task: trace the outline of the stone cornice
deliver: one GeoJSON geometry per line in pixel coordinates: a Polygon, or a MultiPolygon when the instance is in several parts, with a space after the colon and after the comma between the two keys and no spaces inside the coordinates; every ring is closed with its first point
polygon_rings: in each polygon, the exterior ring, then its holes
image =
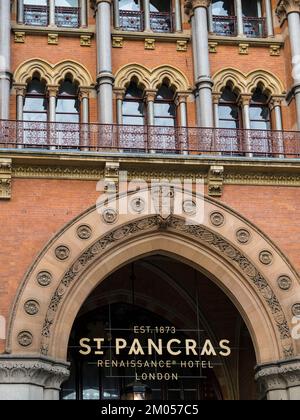
{"type": "Polygon", "coordinates": [[[12,29],[13,33],[18,32],[23,32],[27,35],[45,35],[53,33],[65,36],[72,37],[84,35],[94,36],[96,30],[95,25],[91,25],[87,28],[78,28],[46,27],[38,27],[16,24],[18,23],[12,23],[12,29]]]}
{"type": "Polygon", "coordinates": [[[112,36],[119,36],[126,40],[144,40],[147,38],[155,39],[155,40],[163,42],[177,42],[178,40],[183,41],[189,41],[191,38],[191,34],[189,30],[185,30],[184,32],[172,33],[167,33],[143,32],[139,32],[121,31],[113,28],[112,32],[112,36]]]}
{"type": "MultiPolygon", "coordinates": [[[[201,177],[208,181],[208,174],[211,167],[217,165],[224,167],[224,184],[237,185],[262,185],[300,187],[300,160],[260,159],[236,158],[190,156],[170,157],[156,155],[152,156],[138,155],[125,156],[121,154],[110,154],[110,160],[119,164],[120,170],[127,171],[129,179],[140,178],[148,179],[155,178],[189,178],[194,180],[201,177]]],[[[57,179],[91,181],[97,181],[104,177],[107,155],[89,153],[77,155],[75,153],[39,152],[25,153],[21,151],[17,151],[10,153],[0,152],[0,157],[12,160],[11,178],[38,179],[57,179]]]]}
{"type": "Polygon", "coordinates": [[[276,10],[276,14],[281,24],[283,24],[289,13],[296,12],[300,13],[300,0],[280,0],[277,5],[276,10]]]}

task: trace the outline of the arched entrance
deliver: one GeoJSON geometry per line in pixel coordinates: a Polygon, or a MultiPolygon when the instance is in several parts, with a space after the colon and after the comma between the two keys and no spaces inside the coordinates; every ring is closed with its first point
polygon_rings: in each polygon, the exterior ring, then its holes
{"type": "Polygon", "coordinates": [[[137,378],[144,383],[154,400],[211,400],[234,399],[255,399],[256,393],[254,379],[255,355],[249,332],[237,310],[223,292],[204,274],[197,271],[173,257],[160,254],[153,254],[130,263],[114,272],[95,289],[84,303],[74,322],[69,342],[68,359],[71,363],[71,374],[69,379],[63,386],[61,399],[97,399],[106,400],[126,398],[126,390],[129,384],[134,382],[137,378]],[[102,356],[96,355],[92,349],[88,355],[79,354],[81,337],[89,337],[90,344],[95,346],[94,337],[105,337],[102,356]],[[185,354],[185,339],[194,340],[197,349],[202,348],[207,339],[213,344],[215,351],[210,357],[204,355],[185,354]],[[142,342],[144,355],[128,357],[129,348],[135,338],[142,342]],[[164,342],[162,355],[155,353],[148,355],[147,339],[153,340],[157,344],[160,339],[164,342]],[[230,343],[231,353],[227,358],[219,355],[219,341],[226,339],[230,343]],[[115,341],[120,337],[125,337],[129,347],[118,356],[115,347],[115,341]],[[180,352],[179,356],[171,356],[166,349],[166,343],[174,338],[182,343],[174,345],[174,350],[180,352]],[[169,359],[171,368],[164,366],[169,359]],[[135,364],[128,367],[128,360],[135,364]]]}
{"type": "MultiPolygon", "coordinates": [[[[201,224],[187,224],[183,217],[172,215],[166,218],[159,214],[142,215],[139,208],[132,204],[133,211],[124,215],[113,209],[92,208],[72,222],[53,238],[39,256],[27,274],[20,289],[12,312],[7,344],[7,352],[15,362],[1,361],[10,376],[14,367],[24,364],[24,355],[39,363],[40,372],[47,372],[46,379],[40,374],[37,389],[31,375],[27,388],[42,398],[57,398],[61,382],[66,378],[68,371],[66,364],[69,338],[76,316],[93,290],[113,273],[132,262],[156,254],[169,256],[204,274],[225,293],[241,315],[250,333],[255,351],[257,365],[260,365],[257,375],[264,387],[263,394],[270,398],[292,398],[291,387],[296,393],[295,380],[292,385],[285,373],[287,363],[289,371],[298,372],[299,341],[293,339],[291,333],[293,326],[293,309],[300,300],[298,276],[281,252],[266,236],[245,219],[220,203],[203,197],[198,197],[204,204],[204,219],[201,224]]],[[[119,195],[117,208],[122,208],[123,202],[127,197],[119,195]]],[[[189,202],[194,200],[194,195],[190,193],[189,202]]],[[[131,200],[136,200],[136,194],[131,200]]]]}

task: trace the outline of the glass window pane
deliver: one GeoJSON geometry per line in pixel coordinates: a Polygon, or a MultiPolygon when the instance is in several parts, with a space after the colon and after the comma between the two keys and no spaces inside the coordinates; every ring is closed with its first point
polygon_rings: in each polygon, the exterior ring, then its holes
{"type": "Polygon", "coordinates": [[[264,130],[269,130],[271,129],[270,122],[266,121],[251,121],[251,129],[264,130]]]}
{"type": "Polygon", "coordinates": [[[78,7],[78,0],[55,0],[55,6],[58,7],[78,7]]]}
{"type": "Polygon", "coordinates": [[[23,117],[24,119],[24,121],[29,121],[46,122],[47,120],[47,115],[45,112],[44,114],[40,113],[24,113],[23,117]]]}
{"type": "Polygon", "coordinates": [[[119,3],[119,8],[120,10],[129,11],[140,11],[141,9],[139,0],[120,0],[119,3]]]}
{"type": "Polygon", "coordinates": [[[232,120],[220,120],[219,122],[219,126],[220,128],[233,129],[237,129],[239,128],[239,124],[238,121],[232,120]]]}
{"type": "Polygon", "coordinates": [[[24,0],[24,4],[27,5],[43,6],[47,6],[47,0],[24,0]]]}
{"type": "Polygon", "coordinates": [[[269,120],[269,111],[268,107],[257,107],[253,106],[251,107],[250,108],[250,119],[253,120],[264,121],[269,120]]]}
{"type": "Polygon", "coordinates": [[[126,125],[136,125],[140,126],[144,125],[144,118],[142,117],[124,116],[123,117],[123,124],[126,125]]]}
{"type": "Polygon", "coordinates": [[[57,101],[56,112],[67,113],[78,113],[78,100],[74,99],[67,99],[63,98],[65,99],[58,99],[57,101]]]}
{"type": "Polygon", "coordinates": [[[261,17],[261,12],[260,14],[261,8],[261,1],[259,0],[250,0],[252,1],[246,0],[242,0],[242,5],[243,15],[246,17],[261,17]]]}
{"type": "Polygon", "coordinates": [[[79,123],[79,115],[77,114],[56,114],[56,122],[67,123],[79,123]]]}
{"type": "Polygon", "coordinates": [[[144,104],[140,102],[128,101],[124,101],[123,104],[123,115],[131,115],[142,116],[144,112],[144,104]]]}
{"type": "Polygon", "coordinates": [[[25,99],[24,106],[23,110],[26,112],[27,111],[37,111],[42,112],[47,110],[47,102],[46,98],[40,97],[34,98],[36,97],[26,97],[25,99]]]}
{"type": "Polygon", "coordinates": [[[234,14],[233,11],[233,7],[232,0],[224,0],[222,1],[218,0],[214,0],[212,5],[213,15],[220,16],[231,16],[234,14]]]}
{"type": "Polygon", "coordinates": [[[84,362],[82,371],[83,387],[83,394],[82,396],[83,400],[99,400],[100,398],[99,385],[99,380],[98,369],[92,364],[88,364],[88,362],[84,362]]]}
{"type": "Polygon", "coordinates": [[[175,120],[172,118],[157,118],[156,116],[155,121],[155,126],[172,127],[176,126],[175,125],[175,120]]]}
{"type": "Polygon", "coordinates": [[[220,105],[219,108],[219,117],[220,119],[237,120],[239,116],[239,111],[237,106],[225,105],[220,105]]]}
{"type": "Polygon", "coordinates": [[[161,102],[160,104],[159,102],[154,104],[154,110],[155,116],[169,117],[170,116],[175,117],[176,113],[176,109],[174,104],[166,103],[161,102]]]}
{"type": "Polygon", "coordinates": [[[150,0],[150,11],[153,12],[164,12],[162,13],[170,12],[170,0],[150,0]]]}

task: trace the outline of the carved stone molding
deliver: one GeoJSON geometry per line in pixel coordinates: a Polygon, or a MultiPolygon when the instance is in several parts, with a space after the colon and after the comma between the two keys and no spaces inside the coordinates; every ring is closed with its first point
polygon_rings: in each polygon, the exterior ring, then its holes
{"type": "Polygon", "coordinates": [[[156,40],[151,38],[152,39],[149,38],[145,39],[145,41],[144,46],[145,50],[155,50],[156,46],[156,40]]]}
{"type": "Polygon", "coordinates": [[[184,40],[178,40],[177,43],[176,50],[180,52],[186,52],[188,49],[188,42],[184,40]]]}
{"type": "Polygon", "coordinates": [[[277,6],[276,10],[276,14],[278,18],[281,25],[285,20],[286,19],[288,14],[292,12],[300,12],[300,0],[280,0],[277,6]]]}
{"type": "Polygon", "coordinates": [[[59,36],[58,34],[50,33],[52,34],[48,34],[48,44],[51,45],[58,45],[59,41],[59,36]]]}
{"type": "Polygon", "coordinates": [[[209,196],[217,197],[221,197],[223,192],[224,172],[224,167],[215,165],[210,167],[208,177],[208,192],[209,196]]]}
{"type": "Polygon", "coordinates": [[[112,47],[115,48],[123,48],[124,44],[124,38],[122,37],[117,36],[113,36],[112,39],[112,47]]]}
{"type": "MultiPolygon", "coordinates": [[[[69,287],[75,283],[85,270],[106,252],[118,244],[125,242],[134,237],[157,231],[167,230],[170,234],[174,233],[182,235],[193,240],[204,244],[230,261],[256,289],[268,307],[278,331],[278,335],[281,341],[283,353],[286,357],[291,357],[294,353],[292,340],[290,330],[285,315],[278,299],[262,273],[256,267],[242,252],[226,240],[224,237],[202,225],[187,225],[184,219],[173,216],[166,218],[159,216],[150,216],[140,220],[134,221],[110,231],[110,232],[99,239],[92,245],[84,251],[68,269],[65,273],[51,299],[46,315],[41,333],[41,352],[44,356],[48,354],[48,345],[57,312],[64,299],[67,294],[69,287]]],[[[219,213],[222,221],[222,213],[219,213]]],[[[220,221],[220,216],[216,220],[220,221]]],[[[212,215],[219,212],[213,212],[212,215]]]]}
{"type": "Polygon", "coordinates": [[[68,366],[41,359],[21,359],[12,357],[2,356],[0,354],[0,384],[30,384],[46,388],[60,390],[61,385],[69,376],[69,371],[68,366]]]}
{"type": "Polygon", "coordinates": [[[119,184],[119,180],[120,162],[108,161],[105,164],[104,176],[105,180],[105,192],[110,193],[110,192],[115,193],[118,188],[119,184]]]}
{"type": "Polygon", "coordinates": [[[0,158],[0,200],[3,199],[10,199],[11,197],[11,188],[12,168],[12,161],[13,160],[9,159],[0,158]]]}
{"type": "Polygon", "coordinates": [[[211,0],[186,0],[184,5],[186,14],[190,15],[197,7],[202,7],[207,8],[210,6],[211,2],[211,0]]]}
{"type": "Polygon", "coordinates": [[[14,42],[17,43],[25,43],[25,32],[21,31],[16,31],[14,34],[14,42]]]}
{"type": "Polygon", "coordinates": [[[85,47],[90,47],[91,45],[91,36],[89,35],[81,35],[80,38],[80,46],[85,47]]]}
{"type": "Polygon", "coordinates": [[[279,399],[300,399],[300,358],[296,358],[288,361],[279,361],[276,363],[257,366],[255,378],[259,385],[260,397],[263,398],[268,397],[268,394],[273,393],[273,399],[276,399],[276,392],[279,399]],[[291,388],[293,388],[293,392],[291,393],[291,388]]]}

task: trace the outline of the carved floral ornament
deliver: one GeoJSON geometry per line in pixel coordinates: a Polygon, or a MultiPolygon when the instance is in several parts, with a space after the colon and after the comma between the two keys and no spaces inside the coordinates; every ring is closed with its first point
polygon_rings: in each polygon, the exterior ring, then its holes
{"type": "Polygon", "coordinates": [[[184,5],[186,14],[190,15],[193,11],[195,9],[198,7],[202,7],[207,8],[210,6],[211,2],[211,0],[186,0],[184,5]]]}
{"type": "Polygon", "coordinates": [[[287,17],[288,14],[292,12],[300,12],[300,0],[280,0],[278,4],[276,10],[276,14],[278,17],[281,24],[284,22],[287,17]]]}
{"type": "MultiPolygon", "coordinates": [[[[8,348],[18,352],[22,350],[34,352],[39,348],[42,355],[52,356],[54,335],[59,327],[61,313],[68,303],[73,289],[77,288],[82,278],[102,259],[116,248],[127,246],[129,242],[151,237],[158,232],[176,238],[186,238],[193,246],[208,249],[211,254],[227,261],[252,288],[262,304],[261,310],[267,313],[277,332],[273,339],[280,344],[283,357],[291,357],[294,353],[294,349],[287,317],[292,315],[292,305],[283,307],[276,293],[293,293],[293,304],[298,301],[297,294],[297,275],[277,250],[250,224],[239,217],[234,216],[234,212],[210,199],[204,199],[209,208],[204,225],[187,225],[184,218],[172,215],[168,217],[157,215],[141,217],[140,213],[146,204],[140,194],[128,201],[134,214],[125,219],[111,208],[106,214],[100,213],[94,208],[86,212],[60,232],[56,236],[33,265],[24,281],[24,285],[17,300],[12,315],[8,344],[8,348]],[[261,242],[259,249],[253,250],[251,239],[257,243],[258,236],[261,242]],[[97,227],[99,220],[107,233],[100,235],[97,227]]],[[[183,214],[194,214],[196,197],[192,195],[183,201],[183,214]]],[[[298,313],[298,303],[293,308],[293,313],[298,313]]]]}

